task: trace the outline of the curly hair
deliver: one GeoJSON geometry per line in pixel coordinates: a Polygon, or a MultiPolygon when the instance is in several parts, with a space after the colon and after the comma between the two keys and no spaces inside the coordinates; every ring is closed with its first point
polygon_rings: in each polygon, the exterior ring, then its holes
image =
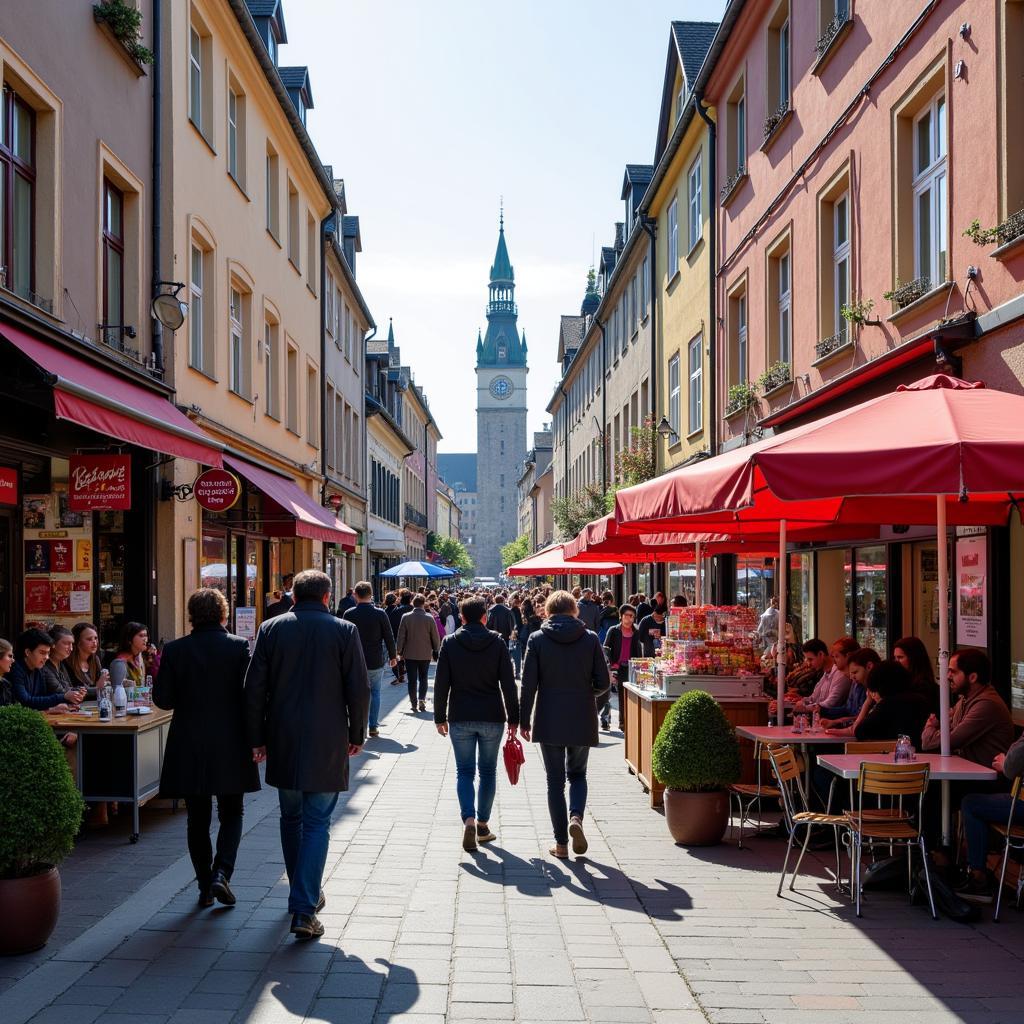
{"type": "Polygon", "coordinates": [[[187,608],[188,617],[193,627],[222,624],[228,616],[229,610],[227,600],[221,592],[213,588],[202,588],[195,591],[188,599],[187,608]]]}

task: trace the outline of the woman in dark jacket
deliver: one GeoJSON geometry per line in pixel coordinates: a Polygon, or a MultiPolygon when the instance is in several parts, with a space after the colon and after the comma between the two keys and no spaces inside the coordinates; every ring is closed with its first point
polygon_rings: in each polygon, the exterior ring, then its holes
{"type": "Polygon", "coordinates": [[[166,644],[153,695],[155,705],[173,711],[161,776],[161,795],[170,798],[184,798],[187,809],[187,842],[199,887],[199,904],[207,908],[216,900],[231,907],[236,901],[229,885],[242,832],[243,794],[260,790],[259,774],[245,735],[243,685],[250,654],[247,640],[227,633],[228,604],[220,591],[204,587],[191,595],[187,604],[192,633],[166,644]],[[214,857],[210,839],[213,795],[217,798],[219,826],[214,857]]]}
{"type": "MultiPolygon", "coordinates": [[[[643,657],[641,642],[635,626],[635,610],[632,605],[625,604],[619,609],[620,623],[609,628],[604,643],[604,650],[608,660],[609,669],[617,684],[619,714],[618,721],[619,729],[625,733],[625,700],[622,686],[629,678],[629,659],[643,657]]],[[[603,702],[601,713],[602,726],[606,729],[610,728],[610,694],[603,702]]]]}
{"type": "Polygon", "coordinates": [[[506,724],[513,731],[519,723],[519,703],[508,650],[500,633],[487,629],[483,622],[487,605],[482,598],[472,598],[462,602],[460,613],[463,626],[442,641],[434,685],[434,718],[439,735],[450,736],[457,769],[457,791],[464,830],[463,849],[472,852],[479,843],[496,839],[488,824],[496,790],[497,759],[506,724]],[[474,786],[476,774],[480,776],[478,792],[474,786]]]}
{"type": "Polygon", "coordinates": [[[520,721],[523,738],[540,743],[547,777],[548,803],[555,841],[550,854],[561,859],[568,858],[568,839],[572,837],[574,854],[583,855],[588,847],[582,824],[587,795],[586,770],[590,747],[598,745],[597,700],[610,689],[608,669],[600,642],[577,617],[577,604],[570,593],[556,590],[546,601],[547,620],[528,640],[523,668],[520,721]],[[569,782],[569,805],[567,811],[565,793],[566,778],[569,782]]]}

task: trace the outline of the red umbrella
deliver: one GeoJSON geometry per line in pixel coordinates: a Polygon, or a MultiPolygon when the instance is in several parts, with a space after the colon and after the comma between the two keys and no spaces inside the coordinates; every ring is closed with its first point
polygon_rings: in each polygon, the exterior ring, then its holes
{"type": "Polygon", "coordinates": [[[505,571],[505,575],[536,576],[543,576],[555,574],[616,575],[624,573],[624,567],[620,562],[610,561],[595,561],[568,563],[563,555],[563,545],[556,544],[510,566],[505,571]]]}
{"type": "MultiPolygon", "coordinates": [[[[794,523],[813,535],[816,523],[851,524],[861,523],[936,524],[939,538],[940,710],[943,753],[948,753],[948,561],[945,541],[947,525],[1004,525],[1018,497],[1024,493],[1024,397],[938,374],[807,425],[687,467],[616,494],[615,515],[622,528],[635,532],[670,529],[707,529],[726,533],[740,524],[778,521],[780,556],[784,560],[787,524],[794,523]]],[[[785,572],[780,578],[780,620],[785,614],[785,572]]],[[[783,663],[780,651],[779,675],[781,696],[783,663]]]]}

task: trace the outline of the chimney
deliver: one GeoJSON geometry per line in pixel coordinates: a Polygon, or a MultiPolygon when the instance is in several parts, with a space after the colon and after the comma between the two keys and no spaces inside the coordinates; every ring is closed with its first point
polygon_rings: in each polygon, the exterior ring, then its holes
{"type": "Polygon", "coordinates": [[[614,248],[617,253],[621,253],[624,247],[624,222],[615,222],[615,237],[614,248]]]}

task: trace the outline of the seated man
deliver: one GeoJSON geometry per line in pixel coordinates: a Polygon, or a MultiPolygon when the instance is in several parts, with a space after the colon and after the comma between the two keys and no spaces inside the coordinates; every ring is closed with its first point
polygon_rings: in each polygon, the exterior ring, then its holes
{"type": "MultiPolygon", "coordinates": [[[[1005,824],[1010,814],[1011,796],[1006,793],[982,793],[974,792],[963,797],[961,809],[968,856],[968,878],[956,888],[963,898],[975,902],[990,903],[995,895],[996,880],[986,868],[991,823],[1005,824]]],[[[1024,773],[1024,734],[1014,742],[1005,755],[1000,753],[992,760],[992,767],[1010,781],[1024,773]]],[[[1015,801],[1014,824],[1024,825],[1024,810],[1020,802],[1015,801]]]]}
{"type": "MultiPolygon", "coordinates": [[[[797,702],[794,709],[796,713],[819,711],[824,708],[840,707],[846,703],[850,687],[850,679],[835,662],[829,649],[820,639],[815,638],[805,642],[802,646],[805,666],[822,673],[810,696],[797,702]]],[[[842,651],[844,667],[847,655],[856,649],[856,642],[849,638],[844,637],[837,641],[832,650],[842,651]],[[849,644],[854,645],[847,649],[849,644]]]]}
{"type": "Polygon", "coordinates": [[[52,643],[51,635],[38,628],[29,628],[19,636],[15,649],[15,660],[10,673],[11,690],[16,702],[36,710],[62,712],[69,710],[69,699],[77,704],[81,698],[61,693],[48,693],[45,679],[42,670],[48,659],[52,643]]]}

